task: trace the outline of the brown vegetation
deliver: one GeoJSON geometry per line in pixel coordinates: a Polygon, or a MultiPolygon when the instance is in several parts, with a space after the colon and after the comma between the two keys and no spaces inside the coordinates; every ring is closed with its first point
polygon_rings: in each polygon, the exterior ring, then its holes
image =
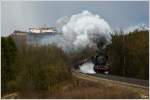
{"type": "Polygon", "coordinates": [[[98,99],[102,99],[125,98],[140,98],[138,91],[133,91],[132,89],[118,86],[119,85],[109,86],[107,84],[97,83],[89,81],[79,79],[75,78],[74,78],[72,82],[64,82],[56,86],[57,90],[56,90],[52,92],[44,92],[46,91],[35,92],[25,93],[20,95],[21,97],[19,98],[49,98],[58,99],[62,98],[67,99],[98,99]]]}

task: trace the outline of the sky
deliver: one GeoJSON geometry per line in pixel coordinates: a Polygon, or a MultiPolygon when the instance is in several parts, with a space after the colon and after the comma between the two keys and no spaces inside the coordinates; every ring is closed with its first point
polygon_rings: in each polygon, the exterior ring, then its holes
{"type": "Polygon", "coordinates": [[[3,1],[1,5],[1,22],[2,20],[1,34],[2,36],[11,34],[15,30],[29,31],[28,30],[29,28],[34,27],[39,27],[44,25],[45,24],[50,27],[55,25],[58,19],[65,16],[71,16],[75,14],[81,13],[82,11],[87,10],[92,13],[100,16],[106,20],[110,25],[113,29],[125,28],[139,24],[144,24],[149,25],[149,6],[148,1],[71,1],[22,1],[3,1]]]}

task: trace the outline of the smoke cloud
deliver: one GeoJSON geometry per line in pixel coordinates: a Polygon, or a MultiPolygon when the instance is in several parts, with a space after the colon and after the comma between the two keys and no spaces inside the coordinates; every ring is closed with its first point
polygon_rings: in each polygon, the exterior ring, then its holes
{"type": "Polygon", "coordinates": [[[57,30],[59,34],[53,36],[47,37],[45,37],[42,41],[42,43],[55,44],[59,47],[60,47],[65,51],[69,52],[70,51],[74,51],[83,49],[87,47],[97,47],[95,41],[97,39],[101,39],[102,42],[106,42],[103,44],[107,44],[111,42],[111,38],[110,33],[112,32],[110,27],[108,23],[102,18],[98,15],[92,14],[92,13],[88,11],[84,11],[78,14],[73,15],[70,17],[64,17],[58,20],[57,25],[56,23],[57,30]]]}

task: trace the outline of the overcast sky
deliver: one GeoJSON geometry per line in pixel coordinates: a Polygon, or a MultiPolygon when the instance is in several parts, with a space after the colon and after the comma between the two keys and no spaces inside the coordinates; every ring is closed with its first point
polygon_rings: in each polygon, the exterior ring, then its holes
{"type": "Polygon", "coordinates": [[[65,1],[60,2],[44,1],[28,1],[24,2],[16,1],[10,2],[12,1],[4,1],[6,2],[2,2],[2,17],[2,30],[2,35],[10,34],[11,33],[15,30],[23,30],[27,31],[29,29],[28,28],[41,26],[45,24],[48,26],[52,26],[55,25],[58,19],[64,16],[69,16],[82,12],[83,10],[87,10],[93,13],[93,14],[97,14],[99,15],[107,21],[113,29],[124,28],[131,26],[133,26],[139,24],[146,24],[148,27],[149,17],[148,2],[146,1],[106,1],[108,2],[101,1],[97,1],[91,2],[93,1],[88,2],[82,1],[68,2],[70,1],[63,2],[65,1]]]}

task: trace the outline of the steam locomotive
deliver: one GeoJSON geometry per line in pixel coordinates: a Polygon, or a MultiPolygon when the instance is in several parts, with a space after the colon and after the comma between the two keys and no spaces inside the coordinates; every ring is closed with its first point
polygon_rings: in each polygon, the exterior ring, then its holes
{"type": "Polygon", "coordinates": [[[79,66],[85,63],[90,61],[91,62],[94,64],[94,70],[96,73],[100,73],[109,74],[110,70],[108,63],[108,56],[104,55],[95,55],[97,56],[93,56],[80,61],[81,62],[78,62],[74,65],[75,69],[78,69],[79,66]]]}
{"type": "Polygon", "coordinates": [[[94,70],[96,73],[100,73],[109,74],[110,70],[108,63],[108,56],[100,55],[96,55],[94,58],[93,56],[91,60],[94,64],[94,70]]]}

